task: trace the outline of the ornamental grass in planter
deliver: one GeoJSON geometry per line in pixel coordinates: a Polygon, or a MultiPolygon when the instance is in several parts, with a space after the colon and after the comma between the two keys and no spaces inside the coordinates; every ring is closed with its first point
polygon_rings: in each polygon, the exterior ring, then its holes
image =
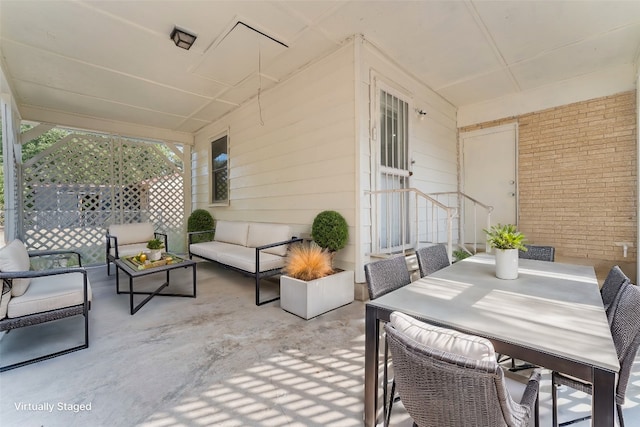
{"type": "Polygon", "coordinates": [[[354,276],[353,271],[336,271],[332,269],[330,253],[314,243],[293,245],[285,261],[284,275],[280,278],[280,300],[281,308],[305,319],[309,319],[346,304],[352,302],[354,298],[354,276]]]}

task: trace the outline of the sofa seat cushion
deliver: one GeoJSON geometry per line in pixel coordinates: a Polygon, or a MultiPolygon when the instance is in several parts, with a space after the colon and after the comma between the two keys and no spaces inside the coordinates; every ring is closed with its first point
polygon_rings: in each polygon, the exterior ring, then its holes
{"type": "Polygon", "coordinates": [[[247,246],[247,239],[249,226],[248,222],[230,221],[217,220],[216,223],[214,238],[215,241],[224,242],[243,246],[247,246]]]}
{"type": "MultiPolygon", "coordinates": [[[[227,265],[252,273],[256,273],[255,248],[244,247],[237,245],[229,245],[223,252],[219,253],[217,260],[221,263],[227,265]]],[[[261,253],[260,258],[260,264],[259,268],[261,272],[284,267],[284,257],[266,253],[261,253]]]]}
{"type": "MultiPolygon", "coordinates": [[[[291,239],[291,230],[290,226],[281,224],[257,223],[250,223],[249,228],[247,242],[247,246],[253,248],[274,243],[285,241],[291,239]]],[[[266,249],[263,252],[281,256],[285,256],[289,245],[282,245],[266,249]]]]}
{"type": "Polygon", "coordinates": [[[227,243],[214,241],[204,242],[191,244],[189,247],[190,252],[194,255],[198,256],[218,262],[220,254],[226,250],[233,245],[227,243]]]}
{"type": "MultiPolygon", "coordinates": [[[[29,255],[22,241],[16,239],[0,249],[0,271],[5,272],[10,272],[29,271],[30,267],[30,260],[29,255]]],[[[15,297],[19,296],[25,293],[32,279],[26,278],[24,279],[16,279],[12,280],[12,286],[11,295],[15,297]]]]}
{"type": "MultiPolygon", "coordinates": [[[[57,275],[33,278],[26,293],[20,296],[11,298],[8,305],[7,318],[14,318],[82,304],[84,303],[83,282],[83,275],[79,273],[68,273],[57,275]]],[[[90,284],[86,283],[88,287],[87,291],[88,301],[91,301],[92,296],[90,284]]]]}
{"type": "MultiPolygon", "coordinates": [[[[138,254],[141,252],[149,252],[149,249],[147,249],[147,242],[142,243],[123,245],[118,245],[118,256],[121,257],[133,256],[138,254]]],[[[113,247],[109,253],[115,258],[115,250],[113,247]]]]}
{"type": "Polygon", "coordinates": [[[146,243],[155,237],[153,224],[149,222],[144,223],[116,224],[109,225],[109,234],[113,236],[117,237],[119,251],[121,246],[126,245],[144,242],[146,248],[146,243]]]}

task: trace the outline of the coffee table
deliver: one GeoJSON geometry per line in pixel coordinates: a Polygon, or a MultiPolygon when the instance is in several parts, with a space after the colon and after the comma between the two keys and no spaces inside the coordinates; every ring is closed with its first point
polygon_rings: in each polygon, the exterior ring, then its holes
{"type": "Polygon", "coordinates": [[[117,294],[130,294],[130,312],[132,316],[155,296],[184,297],[196,298],[196,262],[178,256],[173,254],[163,254],[163,260],[169,255],[172,259],[172,263],[144,268],[131,257],[125,257],[115,260],[116,270],[116,288],[117,294]],[[180,268],[192,267],[192,274],[193,294],[161,293],[162,290],[170,285],[170,271],[180,268]],[[133,291],[133,279],[162,272],[166,272],[166,281],[155,290],[151,292],[141,291],[133,291]],[[119,274],[118,270],[122,270],[129,278],[129,291],[121,291],[119,284],[119,274]],[[141,302],[134,306],[134,295],[148,295],[141,302]]]}

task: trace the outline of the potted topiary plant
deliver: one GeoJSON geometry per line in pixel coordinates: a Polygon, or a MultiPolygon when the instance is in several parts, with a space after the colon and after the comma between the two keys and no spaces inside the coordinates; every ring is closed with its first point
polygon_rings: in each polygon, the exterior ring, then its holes
{"type": "Polygon", "coordinates": [[[524,245],[525,237],[521,232],[517,231],[516,226],[512,224],[497,224],[488,229],[483,230],[487,236],[487,240],[491,248],[496,249],[495,259],[496,267],[496,277],[503,279],[516,279],[518,276],[518,268],[519,250],[526,251],[527,249],[524,245]]]}
{"type": "Polygon", "coordinates": [[[312,230],[311,235],[314,241],[322,248],[330,252],[332,256],[337,251],[345,247],[348,241],[348,225],[344,217],[339,212],[328,210],[319,213],[314,219],[312,226],[312,230]]]}
{"type": "Polygon", "coordinates": [[[343,216],[334,211],[323,211],[315,217],[312,227],[312,233],[313,243],[293,245],[286,258],[283,273],[280,282],[280,303],[282,308],[305,319],[309,319],[346,304],[354,301],[354,271],[340,270],[334,270],[332,265],[333,255],[336,251],[345,247],[348,240],[348,226],[343,216]]]}
{"type": "Polygon", "coordinates": [[[212,241],[214,237],[214,219],[209,211],[202,209],[196,209],[189,215],[187,226],[189,232],[203,232],[207,231],[207,233],[200,233],[192,235],[190,243],[198,243],[208,241],[212,241]]]}
{"type": "Polygon", "coordinates": [[[152,239],[147,242],[147,247],[150,251],[149,260],[154,261],[160,260],[162,253],[162,249],[164,249],[164,242],[159,239],[152,239]]]}

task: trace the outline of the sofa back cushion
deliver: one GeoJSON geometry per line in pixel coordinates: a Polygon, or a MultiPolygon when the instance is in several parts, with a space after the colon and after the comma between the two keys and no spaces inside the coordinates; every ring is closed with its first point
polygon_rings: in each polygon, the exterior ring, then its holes
{"type": "MultiPolygon", "coordinates": [[[[250,223],[247,242],[247,246],[252,247],[256,247],[284,241],[291,239],[291,228],[287,225],[279,224],[257,223],[250,223]]],[[[287,251],[287,244],[263,250],[266,252],[276,255],[285,256],[287,251]]]]}
{"type": "Polygon", "coordinates": [[[149,222],[143,223],[117,224],[109,225],[109,234],[116,237],[118,241],[118,245],[125,245],[137,243],[148,242],[149,240],[154,239],[154,229],[153,224],[149,222]]]}
{"type": "MultiPolygon", "coordinates": [[[[20,240],[16,239],[4,247],[0,249],[0,271],[7,272],[28,271],[30,268],[30,262],[28,253],[25,246],[20,240]]],[[[20,296],[24,294],[29,286],[30,279],[14,279],[12,282],[11,296],[20,296]]]]}
{"type": "Polygon", "coordinates": [[[229,221],[217,220],[214,237],[215,241],[230,243],[243,246],[247,246],[247,238],[249,225],[247,222],[229,221]]]}

